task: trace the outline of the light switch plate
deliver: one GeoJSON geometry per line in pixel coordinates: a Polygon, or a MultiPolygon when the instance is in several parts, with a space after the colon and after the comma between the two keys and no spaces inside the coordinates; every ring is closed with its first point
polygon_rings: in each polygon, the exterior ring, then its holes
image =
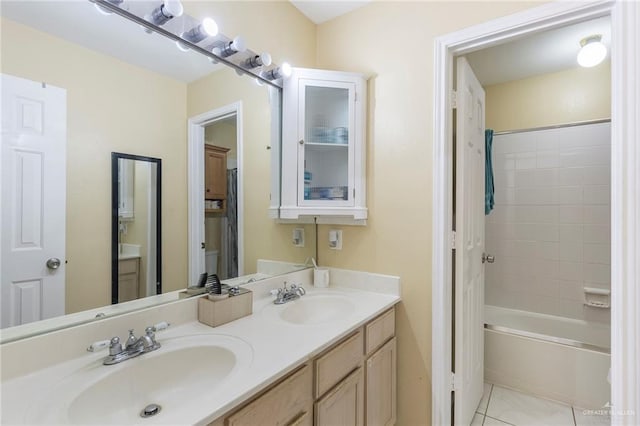
{"type": "Polygon", "coordinates": [[[304,247],[305,243],[305,236],[304,229],[302,228],[295,228],[294,230],[293,228],[292,239],[293,245],[296,247],[304,247]]]}
{"type": "Polygon", "coordinates": [[[342,250],[342,243],[343,241],[342,230],[330,230],[329,233],[329,248],[335,250],[342,250]]]}

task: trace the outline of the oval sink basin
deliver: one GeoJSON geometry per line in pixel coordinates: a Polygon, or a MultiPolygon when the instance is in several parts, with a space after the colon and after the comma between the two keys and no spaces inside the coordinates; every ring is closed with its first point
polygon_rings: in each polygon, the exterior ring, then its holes
{"type": "Polygon", "coordinates": [[[276,315],[280,319],[292,324],[309,325],[320,324],[337,320],[346,317],[354,310],[355,306],[351,300],[343,296],[333,295],[319,294],[317,295],[306,295],[297,300],[281,305],[270,305],[265,308],[269,315],[276,315]]]}
{"type": "Polygon", "coordinates": [[[109,367],[94,363],[81,369],[59,384],[44,400],[32,407],[27,416],[27,423],[116,424],[131,424],[141,422],[140,412],[149,404],[158,404],[162,409],[154,417],[160,420],[164,414],[183,407],[199,395],[222,385],[236,372],[248,366],[252,359],[252,347],[240,339],[221,335],[195,335],[163,340],[160,334],[158,341],[163,345],[160,349],[109,367]]]}

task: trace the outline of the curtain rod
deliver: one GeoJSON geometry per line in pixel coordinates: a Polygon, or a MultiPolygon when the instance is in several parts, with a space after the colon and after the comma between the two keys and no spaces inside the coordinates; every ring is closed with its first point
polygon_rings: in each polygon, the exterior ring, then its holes
{"type": "Polygon", "coordinates": [[[554,129],[578,126],[611,122],[611,119],[597,119],[595,120],[589,120],[569,123],[556,125],[546,126],[534,128],[530,128],[504,131],[494,132],[494,136],[528,132],[554,129]]]}

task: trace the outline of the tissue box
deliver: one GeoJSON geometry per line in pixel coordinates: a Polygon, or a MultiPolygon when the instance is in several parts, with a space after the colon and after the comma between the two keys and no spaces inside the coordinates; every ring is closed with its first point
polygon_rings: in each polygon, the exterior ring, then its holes
{"type": "Polygon", "coordinates": [[[211,300],[206,296],[201,297],[198,301],[198,321],[212,327],[216,327],[235,320],[252,314],[252,306],[253,300],[251,290],[241,289],[240,294],[217,300],[211,300]]]}

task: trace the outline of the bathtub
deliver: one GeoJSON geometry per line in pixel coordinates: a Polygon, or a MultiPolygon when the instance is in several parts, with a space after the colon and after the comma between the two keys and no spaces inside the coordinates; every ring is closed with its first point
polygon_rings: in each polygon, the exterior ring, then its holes
{"type": "Polygon", "coordinates": [[[610,363],[610,329],[608,325],[487,305],[485,309],[485,381],[512,388],[579,407],[591,409],[601,408],[610,401],[610,386],[607,380],[610,363]]]}

